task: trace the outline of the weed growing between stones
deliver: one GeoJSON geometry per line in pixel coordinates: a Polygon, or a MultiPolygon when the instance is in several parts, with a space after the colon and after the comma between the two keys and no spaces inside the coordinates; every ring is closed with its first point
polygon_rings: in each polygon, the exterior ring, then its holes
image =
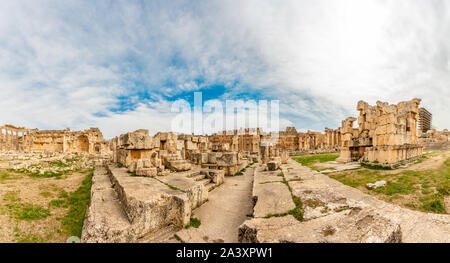
{"type": "Polygon", "coordinates": [[[199,228],[201,224],[201,220],[197,218],[192,218],[191,217],[190,222],[189,224],[185,226],[185,229],[189,229],[191,227],[195,228],[199,228]]]}

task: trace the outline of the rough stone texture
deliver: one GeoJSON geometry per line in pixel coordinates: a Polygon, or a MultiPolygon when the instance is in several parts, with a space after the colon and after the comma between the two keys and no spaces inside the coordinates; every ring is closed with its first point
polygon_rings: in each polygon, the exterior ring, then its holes
{"type": "Polygon", "coordinates": [[[148,130],[137,130],[137,131],[124,134],[120,135],[118,139],[118,146],[121,147],[131,150],[151,149],[159,147],[159,142],[149,135],[149,134],[148,130]]]}
{"type": "Polygon", "coordinates": [[[213,183],[217,186],[223,184],[224,182],[224,178],[225,172],[221,170],[206,169],[202,169],[200,172],[200,173],[205,175],[206,177],[210,179],[212,183],[213,183]]]}
{"type": "MultiPolygon", "coordinates": [[[[450,216],[420,212],[407,209],[379,200],[375,197],[363,193],[357,189],[345,185],[294,161],[290,160],[287,165],[282,165],[283,172],[292,190],[293,195],[299,198],[303,202],[304,221],[300,222],[290,215],[280,217],[256,218],[245,221],[239,228],[239,242],[257,242],[340,242],[349,243],[368,242],[439,242],[446,243],[450,242],[450,216]]],[[[265,180],[270,180],[270,176],[266,176],[265,180]]],[[[279,195],[272,195],[273,199],[279,195]]]]}
{"type": "Polygon", "coordinates": [[[216,186],[223,183],[223,172],[207,171],[203,174],[199,171],[179,173],[173,173],[168,176],[151,178],[135,176],[128,172],[126,168],[119,168],[114,165],[109,165],[107,170],[101,166],[97,166],[93,178],[93,184],[91,192],[91,204],[87,210],[82,241],[87,242],[153,242],[166,241],[177,230],[188,224],[193,210],[200,206],[208,200],[208,185],[216,186]]]}
{"type": "Polygon", "coordinates": [[[380,200],[373,196],[363,193],[358,189],[347,186],[320,173],[311,170],[290,159],[289,164],[283,167],[286,178],[300,177],[301,181],[297,181],[289,182],[294,195],[299,196],[302,200],[309,199],[317,199],[324,203],[328,210],[325,214],[333,214],[348,206],[349,209],[358,207],[362,209],[373,209],[377,213],[390,220],[399,224],[402,232],[402,242],[441,242],[446,243],[450,242],[450,216],[448,215],[425,213],[404,208],[380,200]]]}
{"type": "Polygon", "coordinates": [[[183,174],[175,173],[168,176],[157,178],[157,179],[165,184],[178,189],[184,192],[187,196],[191,209],[198,207],[208,200],[208,192],[203,184],[191,178],[187,177],[183,174]]]}
{"type": "Polygon", "coordinates": [[[114,166],[108,166],[109,178],[104,167],[97,167],[93,179],[93,185],[91,193],[92,201],[87,213],[83,234],[83,242],[137,242],[143,238],[148,241],[154,240],[158,235],[165,235],[173,229],[181,228],[189,223],[192,210],[205,202],[208,198],[208,192],[203,183],[187,177],[183,174],[175,174],[159,179],[133,176],[124,168],[118,168],[114,166]]]}
{"type": "Polygon", "coordinates": [[[82,242],[91,243],[106,243],[104,242],[118,243],[131,242],[138,239],[139,237],[132,229],[131,225],[124,213],[117,195],[111,185],[109,177],[105,168],[100,166],[101,167],[96,167],[92,181],[91,200],[90,205],[87,210],[82,233],[82,242]]]}
{"type": "Polygon", "coordinates": [[[275,161],[271,161],[267,163],[267,167],[269,171],[274,171],[278,169],[279,165],[279,163],[275,161]]]}
{"type": "Polygon", "coordinates": [[[254,209],[253,217],[265,217],[269,215],[281,214],[286,212],[295,208],[295,205],[292,200],[292,197],[288,188],[285,184],[280,181],[281,177],[277,176],[272,172],[256,171],[254,176],[253,193],[253,199],[256,203],[254,209]]]}
{"type": "Polygon", "coordinates": [[[411,160],[422,156],[422,147],[418,143],[418,133],[417,129],[418,113],[418,107],[421,101],[420,99],[414,99],[393,105],[383,102],[377,101],[377,105],[371,106],[367,103],[363,101],[358,102],[357,110],[361,112],[358,118],[358,129],[353,129],[353,122],[357,120],[351,117],[342,121],[341,134],[341,153],[337,161],[342,162],[356,161],[360,160],[372,163],[388,165],[397,165],[406,160],[411,160]]]}
{"type": "Polygon", "coordinates": [[[45,130],[41,131],[37,129],[28,129],[24,127],[18,127],[6,124],[8,125],[0,126],[0,152],[6,152],[10,151],[19,152],[48,152],[71,153],[83,153],[96,154],[109,153],[110,151],[107,141],[105,141],[101,132],[97,127],[82,131],[71,131],[70,129],[60,130],[45,130]]]}
{"type": "Polygon", "coordinates": [[[434,129],[431,129],[424,133],[419,132],[419,144],[424,146],[424,150],[433,150],[450,149],[450,133],[447,129],[441,130],[443,131],[438,131],[434,129]]]}
{"type": "Polygon", "coordinates": [[[401,242],[402,233],[399,225],[372,211],[368,210],[348,210],[325,217],[309,221],[300,222],[290,215],[283,217],[274,217],[267,219],[263,219],[259,218],[246,221],[239,229],[239,241],[243,243],[327,243],[395,243],[401,242]]]}
{"type": "Polygon", "coordinates": [[[172,224],[181,227],[185,225],[189,222],[191,211],[191,204],[187,195],[182,191],[172,189],[155,179],[151,178],[130,176],[124,169],[110,167],[111,177],[111,181],[122,205],[122,207],[128,219],[137,229],[140,233],[145,234],[158,229],[172,224]]]}
{"type": "Polygon", "coordinates": [[[386,184],[387,186],[387,182],[383,180],[379,181],[378,181],[374,183],[370,183],[366,184],[366,187],[369,189],[374,189],[385,186],[386,184]]]}

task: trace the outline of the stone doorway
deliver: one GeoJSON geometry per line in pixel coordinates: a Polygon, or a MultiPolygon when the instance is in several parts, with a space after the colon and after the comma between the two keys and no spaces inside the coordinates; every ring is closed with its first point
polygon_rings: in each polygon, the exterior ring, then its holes
{"type": "Polygon", "coordinates": [[[83,135],[82,135],[77,138],[78,144],[77,151],[80,152],[89,152],[89,140],[87,136],[83,135]]]}

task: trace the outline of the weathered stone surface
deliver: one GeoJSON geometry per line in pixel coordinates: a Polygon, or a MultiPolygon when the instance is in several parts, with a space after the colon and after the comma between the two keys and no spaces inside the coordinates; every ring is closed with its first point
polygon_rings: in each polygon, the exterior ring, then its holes
{"type": "Polygon", "coordinates": [[[113,243],[126,242],[131,242],[140,238],[132,231],[132,227],[127,218],[122,210],[120,203],[114,190],[111,186],[109,177],[105,168],[101,167],[97,167],[92,180],[91,201],[90,205],[87,210],[82,233],[82,242],[93,243],[102,243],[109,242],[113,243]]]}
{"type": "Polygon", "coordinates": [[[196,181],[192,178],[187,177],[181,173],[174,173],[169,176],[161,177],[157,179],[172,188],[176,188],[185,193],[188,199],[191,209],[198,207],[204,203],[208,198],[208,191],[201,182],[196,181]]]}
{"type": "Polygon", "coordinates": [[[377,105],[371,106],[367,103],[363,101],[358,102],[357,110],[361,112],[358,119],[359,129],[353,129],[353,122],[357,119],[350,117],[342,122],[341,133],[341,142],[340,157],[336,160],[339,162],[347,162],[360,160],[372,163],[383,164],[392,166],[397,165],[406,160],[411,160],[422,155],[422,147],[418,143],[417,123],[418,119],[418,106],[422,100],[414,99],[410,101],[401,102],[396,105],[391,105],[385,102],[377,101],[377,105]]]}
{"type": "Polygon", "coordinates": [[[208,178],[216,185],[220,185],[224,183],[224,178],[225,172],[222,170],[205,169],[201,169],[201,174],[203,174],[208,178]]]}
{"type": "Polygon", "coordinates": [[[341,243],[397,243],[401,242],[402,234],[400,225],[370,210],[356,210],[349,210],[305,222],[300,222],[290,215],[282,217],[274,217],[266,219],[259,218],[246,221],[239,229],[239,241],[245,243],[283,243],[287,242],[302,243],[326,243],[330,242],[341,243]]]}
{"type": "Polygon", "coordinates": [[[273,176],[273,172],[267,172],[257,171],[254,176],[253,193],[253,199],[256,203],[254,209],[253,217],[265,217],[271,215],[280,214],[285,213],[295,208],[295,205],[292,200],[292,197],[288,188],[285,184],[278,180],[283,177],[275,176],[279,178],[273,178],[273,181],[264,181],[270,179],[271,180],[273,176]],[[265,173],[269,173],[268,177],[265,173]]]}
{"type": "Polygon", "coordinates": [[[187,171],[191,169],[192,169],[192,165],[188,162],[184,160],[177,160],[173,161],[169,161],[168,164],[167,168],[171,169],[175,171],[187,171]]]}
{"type": "Polygon", "coordinates": [[[280,164],[276,161],[271,161],[267,163],[267,167],[269,171],[274,171],[278,169],[279,165],[280,164]]]}
{"type": "Polygon", "coordinates": [[[254,182],[255,186],[256,184],[260,184],[272,182],[281,182],[283,181],[283,177],[278,175],[282,174],[280,173],[282,172],[278,170],[274,171],[265,171],[264,168],[260,167],[257,167],[255,171],[254,182]]]}
{"type": "Polygon", "coordinates": [[[41,131],[37,129],[28,129],[24,127],[18,127],[7,124],[0,127],[0,152],[28,152],[75,153],[102,154],[110,153],[108,142],[103,137],[101,132],[97,127],[82,131],[71,131],[70,129],[60,130],[47,130],[41,131]]]}
{"type": "Polygon", "coordinates": [[[141,177],[134,177],[129,175],[125,169],[110,167],[111,174],[110,178],[116,192],[126,215],[131,224],[135,225],[134,230],[142,234],[147,234],[158,229],[172,224],[181,227],[185,225],[189,222],[191,211],[191,204],[188,195],[182,191],[173,189],[153,178],[141,177]]]}
{"type": "Polygon", "coordinates": [[[366,184],[366,187],[369,189],[374,189],[385,186],[386,184],[387,186],[387,182],[383,180],[379,181],[378,181],[374,183],[370,183],[366,184]]]}
{"type": "Polygon", "coordinates": [[[266,219],[259,218],[246,221],[239,229],[239,241],[245,243],[351,243],[397,243],[401,242],[402,234],[400,225],[370,210],[354,210],[344,211],[328,216],[304,222],[300,222],[290,215],[282,217],[274,217],[266,219]]]}
{"type": "Polygon", "coordinates": [[[372,209],[378,214],[391,221],[399,224],[402,232],[402,242],[441,242],[446,243],[450,242],[450,216],[448,215],[425,213],[404,208],[382,201],[373,196],[363,193],[358,189],[347,186],[320,173],[311,170],[292,160],[290,160],[288,164],[282,167],[286,178],[299,177],[300,181],[295,181],[289,182],[294,195],[299,197],[303,200],[312,199],[317,199],[322,207],[326,209],[325,213],[320,215],[311,213],[308,207],[305,211],[305,218],[317,218],[310,221],[337,214],[343,209],[351,210],[355,208],[368,209],[372,209]]]}
{"type": "Polygon", "coordinates": [[[159,142],[149,135],[149,134],[148,130],[136,130],[138,131],[128,133],[121,135],[118,139],[118,144],[117,146],[130,150],[134,150],[151,149],[159,147],[159,142]]]}

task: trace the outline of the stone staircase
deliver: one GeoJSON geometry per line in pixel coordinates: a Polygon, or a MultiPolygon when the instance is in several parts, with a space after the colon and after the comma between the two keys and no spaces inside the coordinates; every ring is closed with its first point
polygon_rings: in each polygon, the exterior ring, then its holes
{"type": "Polygon", "coordinates": [[[208,191],[209,192],[213,190],[218,186],[217,184],[213,182],[213,179],[207,176],[207,173],[203,172],[201,171],[203,170],[193,170],[185,176],[192,179],[198,182],[200,182],[205,186],[208,191]]]}
{"type": "Polygon", "coordinates": [[[178,153],[168,153],[163,155],[164,163],[166,167],[172,170],[177,172],[186,171],[190,170],[192,167],[191,163],[189,161],[182,159],[181,155],[178,153]]]}

